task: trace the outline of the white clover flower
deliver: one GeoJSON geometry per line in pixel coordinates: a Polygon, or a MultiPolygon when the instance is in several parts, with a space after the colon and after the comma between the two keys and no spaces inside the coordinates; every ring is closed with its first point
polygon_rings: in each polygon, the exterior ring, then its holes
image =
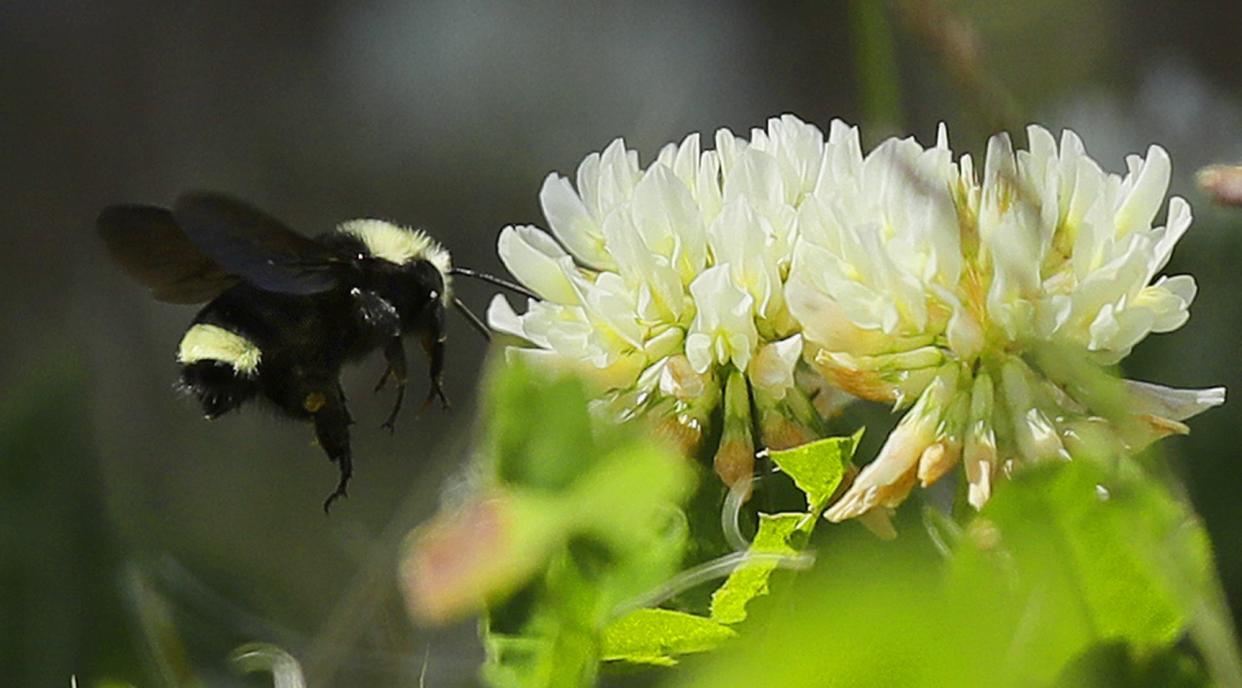
{"type": "Polygon", "coordinates": [[[1168,154],[1153,145],[1145,158],[1130,156],[1125,177],[1103,172],[1071,131],[1057,144],[1047,131],[1031,126],[1029,150],[1014,152],[1006,134],[992,137],[980,180],[968,155],[955,161],[942,126],[936,146],[926,149],[912,139],[887,141],[864,157],[857,130],[834,120],[826,142],[821,131],[787,114],[743,141],[725,129],[716,133],[714,151],[702,151],[698,134],[666,147],[645,170],[620,139],[581,162],[575,183],[552,173],[539,195],[552,235],[531,225],[504,228],[498,250],[508,269],[538,295],[519,316],[502,296],[493,301],[488,314],[492,326],[531,344],[508,352],[538,365],[587,373],[604,391],[596,408],[620,418],[653,416],[691,452],[722,417],[715,468],[728,485],[739,485],[753,472],[755,427],[768,447],[790,447],[817,437],[841,398],[827,386],[909,410],[877,456],[826,514],[833,521],[864,515],[881,518],[919,482],[926,486],[963,462],[970,503],[979,508],[989,499],[998,470],[1070,456],[1101,437],[1130,452],[1161,436],[1188,431],[1182,421],[1224,400],[1224,389],[1180,390],[1130,381],[1110,393],[1102,373],[1150,333],[1171,331],[1185,323],[1196,288],[1191,276],[1157,277],[1192,218],[1184,199],[1171,198],[1164,226],[1151,226],[1168,190],[1168,154]]]}
{"type": "Polygon", "coordinates": [[[972,505],[980,508],[989,498],[998,469],[1069,457],[1101,426],[1131,450],[1160,436],[1188,431],[1181,421],[1224,401],[1224,389],[1180,390],[1127,381],[1128,397],[1118,403],[1089,381],[1103,366],[1117,362],[1150,333],[1172,331],[1185,323],[1196,286],[1191,276],[1157,277],[1192,220],[1187,202],[1172,197],[1164,226],[1152,227],[1167,190],[1171,165],[1165,150],[1152,145],[1145,158],[1130,156],[1125,177],[1103,172],[1072,132],[1064,132],[1059,146],[1044,128],[1029,127],[1029,150],[1014,152],[1007,134],[992,137],[980,181],[968,155],[954,163],[943,126],[935,146],[926,150],[912,139],[887,141],[863,157],[856,132],[835,121],[824,149],[824,166],[810,194],[797,208],[794,256],[785,294],[789,313],[799,322],[806,344],[804,356],[827,380],[858,396],[909,409],[882,449],[826,514],[834,522],[898,505],[918,481],[926,486],[963,461],[972,505]]]}
{"type": "Polygon", "coordinates": [[[503,229],[497,247],[508,270],[538,295],[519,316],[502,296],[493,300],[487,316],[492,327],[530,342],[529,348],[510,348],[508,353],[536,365],[584,372],[606,390],[600,408],[621,417],[654,415],[688,452],[696,449],[715,417],[725,419],[715,461],[717,471],[730,486],[751,476],[754,458],[753,426],[758,426],[763,443],[774,448],[796,445],[821,435],[820,418],[811,402],[815,392],[795,384],[803,340],[786,304],[784,282],[790,267],[799,210],[820,177],[824,145],[821,131],[787,114],[743,141],[724,128],[715,134],[716,150],[702,151],[698,133],[663,148],[647,169],[620,139],[582,161],[574,183],[554,173],[546,178],[539,197],[551,234],[532,226],[510,226],[503,229]]]}

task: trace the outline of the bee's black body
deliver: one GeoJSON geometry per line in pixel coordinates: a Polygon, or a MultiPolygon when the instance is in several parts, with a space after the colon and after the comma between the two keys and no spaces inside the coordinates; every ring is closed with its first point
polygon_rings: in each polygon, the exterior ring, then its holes
{"type": "Polygon", "coordinates": [[[105,210],[99,220],[100,232],[122,268],[152,289],[158,299],[173,302],[209,301],[195,317],[181,344],[179,386],[198,399],[208,418],[215,418],[255,399],[264,400],[291,417],[313,422],[320,445],[341,471],[338,485],[325,504],[344,494],[352,471],[349,435],[351,419],[338,379],[343,364],[382,350],[388,366],[377,390],[391,377],[397,386],[397,399],[385,425],[391,429],[401,405],[407,373],[402,336],[416,333],[430,358],[431,391],[428,398],[446,402],[440,386],[444,347],[444,313],[449,297],[448,254],[423,234],[377,221],[356,221],[313,240],[299,236],[251,207],[223,196],[198,195],[184,197],[173,212],[145,206],[115,206],[105,210]]]}
{"type": "Polygon", "coordinates": [[[200,310],[191,324],[212,324],[242,336],[262,351],[262,367],[254,380],[236,375],[231,365],[216,361],[198,361],[182,365],[182,386],[199,398],[207,415],[214,418],[259,395],[293,417],[306,418],[303,388],[321,386],[319,378],[335,381],[343,365],[387,346],[394,338],[392,331],[425,333],[433,356],[433,377],[438,376],[442,346],[439,335],[443,326],[443,307],[438,298],[428,298],[443,291],[441,276],[423,260],[384,285],[352,284],[345,289],[303,296],[268,292],[244,283],[231,287],[200,310]],[[383,304],[368,306],[368,300],[377,303],[381,299],[395,310],[395,323],[383,304]],[[407,293],[415,294],[413,298],[402,298],[407,293]]]}

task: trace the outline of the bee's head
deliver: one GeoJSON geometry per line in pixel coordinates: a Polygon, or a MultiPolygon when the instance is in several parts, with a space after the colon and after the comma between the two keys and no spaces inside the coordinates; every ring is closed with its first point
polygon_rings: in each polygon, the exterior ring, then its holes
{"type": "Polygon", "coordinates": [[[365,287],[376,292],[396,308],[405,327],[416,328],[429,317],[437,317],[452,300],[450,275],[452,268],[450,255],[442,246],[423,231],[373,219],[360,219],[344,222],[338,226],[338,231],[356,241],[364,255],[375,260],[369,261],[364,273],[365,287]]]}
{"type": "Polygon", "coordinates": [[[449,252],[424,231],[374,219],[359,219],[340,223],[338,231],[351,236],[361,243],[368,256],[382,260],[421,278],[419,283],[426,284],[435,281],[440,283],[434,287],[440,299],[446,303],[450,298],[452,262],[449,252]],[[419,264],[429,265],[438,274],[438,280],[430,280],[419,264]]]}

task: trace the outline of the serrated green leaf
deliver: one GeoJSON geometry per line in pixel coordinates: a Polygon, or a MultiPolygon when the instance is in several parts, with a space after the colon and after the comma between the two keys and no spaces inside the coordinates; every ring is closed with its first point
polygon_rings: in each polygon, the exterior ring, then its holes
{"type": "MultiPolygon", "coordinates": [[[[790,449],[770,452],[772,460],[804,493],[808,507],[808,513],[760,514],[758,531],[748,553],[794,556],[816,525],[818,517],[841,482],[862,434],[861,429],[852,436],[828,438],[790,449]]],[[[746,607],[754,598],[768,594],[768,580],[778,564],[772,557],[744,563],[736,569],[711,597],[710,617],[721,623],[731,624],[740,622],[747,617],[746,607]]]]}
{"type": "MultiPolygon", "coordinates": [[[[768,594],[768,580],[777,566],[776,562],[769,559],[745,563],[732,572],[723,585],[712,595],[710,616],[714,621],[724,624],[731,624],[743,621],[747,616],[746,607],[754,598],[768,594]]],[[[798,552],[790,543],[790,538],[806,520],[816,520],[800,513],[760,514],[758,531],[748,551],[752,553],[794,555],[798,552]]]]}
{"type": "Polygon", "coordinates": [[[809,512],[818,514],[824,507],[841,482],[863,433],[862,428],[852,436],[827,438],[789,449],[769,452],[773,462],[785,473],[791,477],[800,490],[805,493],[809,512]]]}
{"type": "Polygon", "coordinates": [[[606,626],[603,635],[602,658],[607,661],[619,661],[667,666],[675,664],[679,655],[708,651],[737,635],[735,631],[710,619],[686,613],[663,609],[639,609],[606,626]]]}

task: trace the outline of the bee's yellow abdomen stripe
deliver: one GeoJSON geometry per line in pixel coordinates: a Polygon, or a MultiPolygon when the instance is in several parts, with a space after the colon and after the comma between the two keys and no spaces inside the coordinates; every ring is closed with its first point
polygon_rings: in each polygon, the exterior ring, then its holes
{"type": "Polygon", "coordinates": [[[261,360],[261,350],[251,341],[240,335],[215,325],[199,323],[192,326],[186,333],[181,341],[177,357],[178,363],[187,364],[205,360],[222,362],[231,365],[237,373],[248,377],[256,374],[261,360]]]}

